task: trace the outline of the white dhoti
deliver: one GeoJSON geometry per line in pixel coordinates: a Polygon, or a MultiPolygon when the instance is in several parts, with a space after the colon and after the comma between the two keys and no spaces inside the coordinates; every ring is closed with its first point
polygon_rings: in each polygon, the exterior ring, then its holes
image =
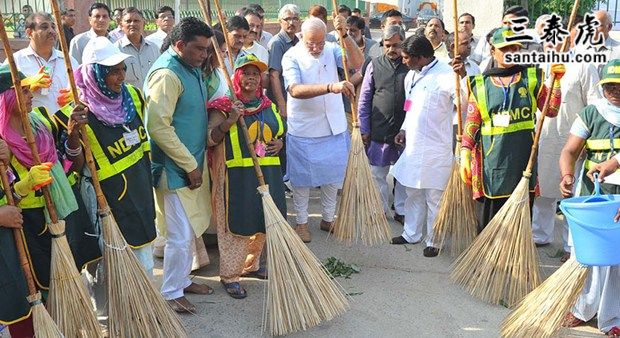
{"type": "Polygon", "coordinates": [[[610,267],[591,267],[586,284],[582,293],[573,309],[573,313],[575,317],[586,322],[597,316],[598,320],[598,327],[601,331],[606,333],[614,327],[620,327],[620,266],[614,266],[610,267]]]}
{"type": "Polygon", "coordinates": [[[416,243],[421,241],[424,235],[426,235],[425,240],[427,246],[435,247],[433,240],[433,227],[443,192],[443,190],[431,189],[419,189],[406,187],[407,197],[405,201],[405,217],[404,230],[401,236],[411,243],[416,243]]]}

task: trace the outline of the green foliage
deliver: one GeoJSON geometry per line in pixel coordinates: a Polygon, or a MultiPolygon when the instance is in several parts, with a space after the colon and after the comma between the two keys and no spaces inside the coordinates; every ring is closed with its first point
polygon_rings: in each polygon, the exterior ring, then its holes
{"type": "Polygon", "coordinates": [[[331,274],[332,278],[339,277],[343,277],[347,279],[354,273],[359,273],[362,269],[354,264],[348,264],[334,257],[331,257],[322,262],[323,266],[327,272],[331,274]]]}
{"type": "MultiPolygon", "coordinates": [[[[527,0],[530,22],[530,26],[532,27],[537,18],[543,14],[550,14],[555,12],[563,18],[567,20],[571,13],[575,0],[527,0]]],[[[593,10],[598,1],[599,0],[580,0],[580,7],[578,13],[582,15],[587,12],[593,10]]],[[[503,7],[507,8],[514,5],[522,5],[522,0],[506,0],[503,7]]]]}

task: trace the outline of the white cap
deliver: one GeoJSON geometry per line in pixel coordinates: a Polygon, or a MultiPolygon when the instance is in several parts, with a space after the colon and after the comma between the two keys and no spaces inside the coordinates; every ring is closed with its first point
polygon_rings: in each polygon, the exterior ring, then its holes
{"type": "Polygon", "coordinates": [[[122,62],[132,55],[122,53],[107,37],[99,36],[90,40],[85,47],[82,56],[82,64],[100,64],[104,66],[114,66],[122,62]]]}

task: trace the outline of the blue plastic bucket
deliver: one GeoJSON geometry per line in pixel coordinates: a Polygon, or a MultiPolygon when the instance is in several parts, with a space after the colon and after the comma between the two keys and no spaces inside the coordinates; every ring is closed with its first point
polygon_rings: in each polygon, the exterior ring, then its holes
{"type": "Polygon", "coordinates": [[[603,266],[620,265],[620,222],[616,223],[613,219],[620,207],[620,195],[601,195],[598,180],[595,178],[595,195],[570,198],[561,201],[560,208],[565,216],[571,231],[575,250],[576,260],[582,264],[592,266],[603,266]]]}

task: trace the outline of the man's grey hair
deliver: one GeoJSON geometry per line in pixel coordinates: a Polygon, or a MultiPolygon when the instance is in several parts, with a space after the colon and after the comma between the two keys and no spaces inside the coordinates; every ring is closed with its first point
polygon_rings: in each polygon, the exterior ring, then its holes
{"type": "Polygon", "coordinates": [[[403,28],[399,25],[391,25],[384,28],[382,34],[382,40],[388,40],[392,38],[393,36],[398,35],[400,36],[401,41],[405,41],[405,32],[403,28]]]}
{"type": "Polygon", "coordinates": [[[326,28],[327,30],[326,24],[320,19],[315,17],[311,17],[311,18],[306,19],[301,26],[301,29],[302,35],[307,32],[322,32],[326,33],[326,28]]]}
{"type": "MultiPolygon", "coordinates": [[[[604,15],[606,22],[607,25],[612,25],[613,27],[613,20],[609,12],[604,10],[599,10],[595,12],[592,14],[603,13],[604,13],[604,15]]],[[[600,24],[602,25],[606,23],[602,22],[600,24]]]]}
{"type": "Polygon", "coordinates": [[[286,15],[286,13],[291,13],[291,14],[299,16],[300,12],[300,11],[297,5],[293,4],[285,4],[279,11],[278,15],[278,19],[284,19],[286,15]]]}

